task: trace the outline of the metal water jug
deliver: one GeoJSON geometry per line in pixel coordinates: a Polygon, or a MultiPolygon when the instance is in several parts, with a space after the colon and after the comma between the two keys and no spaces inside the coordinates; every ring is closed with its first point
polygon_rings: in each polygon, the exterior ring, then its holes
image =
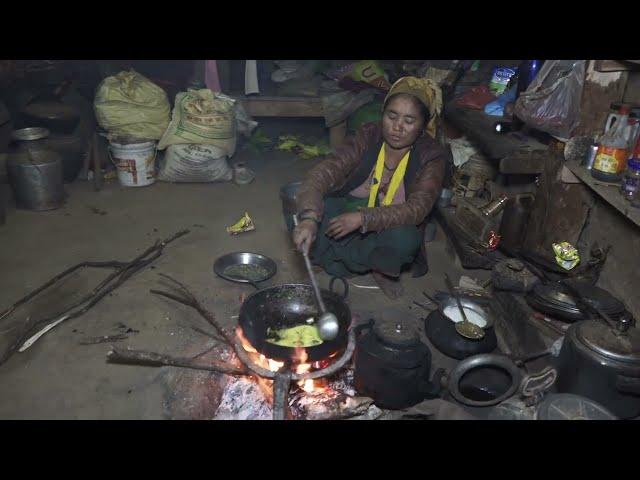
{"type": "Polygon", "coordinates": [[[48,130],[37,128],[28,128],[13,132],[14,143],[10,148],[7,161],[7,174],[18,208],[40,211],[57,209],[63,205],[65,195],[63,185],[63,164],[61,156],[48,148],[46,142],[42,142],[48,135],[48,130]]]}

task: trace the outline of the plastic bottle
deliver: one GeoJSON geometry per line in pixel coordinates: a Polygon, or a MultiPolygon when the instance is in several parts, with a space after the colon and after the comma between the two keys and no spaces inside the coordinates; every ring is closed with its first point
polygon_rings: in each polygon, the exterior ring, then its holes
{"type": "Polygon", "coordinates": [[[599,180],[607,182],[616,182],[621,180],[622,173],[626,170],[628,154],[628,139],[626,136],[626,131],[628,123],[629,106],[623,105],[620,110],[621,115],[610,130],[602,136],[591,173],[593,177],[599,180]]]}
{"type": "Polygon", "coordinates": [[[632,112],[629,118],[629,128],[628,126],[629,134],[629,139],[628,143],[629,147],[629,159],[634,158],[638,158],[635,152],[635,148],[637,144],[640,137],[640,122],[636,115],[632,112]]]}
{"type": "Polygon", "coordinates": [[[525,91],[532,82],[536,76],[541,67],[544,62],[543,60],[524,60],[521,64],[519,68],[518,80],[517,97],[524,91],[525,91]]]}
{"type": "Polygon", "coordinates": [[[621,186],[621,193],[627,200],[632,201],[637,198],[638,198],[640,190],[640,159],[635,158],[628,161],[628,165],[623,178],[621,186]]]}

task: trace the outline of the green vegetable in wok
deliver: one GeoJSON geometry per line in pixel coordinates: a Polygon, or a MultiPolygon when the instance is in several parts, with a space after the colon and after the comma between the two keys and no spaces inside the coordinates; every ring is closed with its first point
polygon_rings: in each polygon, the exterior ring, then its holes
{"type": "Polygon", "coordinates": [[[280,346],[291,347],[308,347],[320,345],[323,341],[319,336],[317,326],[313,325],[303,325],[277,330],[273,330],[269,329],[267,333],[267,342],[280,346]]]}

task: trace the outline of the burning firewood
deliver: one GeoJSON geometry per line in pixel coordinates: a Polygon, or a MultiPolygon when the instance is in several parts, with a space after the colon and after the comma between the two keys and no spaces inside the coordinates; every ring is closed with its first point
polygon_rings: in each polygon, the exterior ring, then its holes
{"type": "Polygon", "coordinates": [[[226,362],[210,361],[204,364],[192,358],[180,358],[153,352],[113,349],[108,355],[108,360],[112,362],[154,366],[170,366],[225,373],[236,376],[243,376],[227,383],[217,418],[255,418],[255,411],[265,415],[269,410],[273,419],[299,418],[320,419],[335,419],[350,418],[367,412],[373,401],[367,398],[352,396],[356,393],[345,380],[344,372],[340,372],[350,359],[355,347],[355,335],[350,331],[348,346],[342,356],[330,364],[315,367],[307,361],[306,351],[302,348],[296,351],[296,361],[292,367],[265,357],[254,349],[238,329],[235,334],[228,331],[219,324],[212,312],[208,311],[188,289],[185,285],[167,275],[162,275],[180,289],[173,293],[155,290],[151,292],[195,309],[215,330],[215,334],[198,330],[210,337],[218,337],[235,355],[242,366],[236,366],[226,362]],[[333,389],[323,377],[336,376],[337,382],[333,386],[343,386],[342,391],[333,389]],[[291,385],[296,385],[301,393],[291,401],[288,401],[291,385]],[[246,378],[250,374],[252,379],[246,378]]]}
{"type": "Polygon", "coordinates": [[[205,364],[197,362],[190,358],[174,357],[158,353],[138,350],[122,350],[112,347],[112,349],[107,355],[107,359],[112,363],[133,364],[151,366],[171,366],[211,371],[236,375],[248,375],[249,371],[244,367],[236,367],[225,362],[222,362],[210,360],[205,364]]]}

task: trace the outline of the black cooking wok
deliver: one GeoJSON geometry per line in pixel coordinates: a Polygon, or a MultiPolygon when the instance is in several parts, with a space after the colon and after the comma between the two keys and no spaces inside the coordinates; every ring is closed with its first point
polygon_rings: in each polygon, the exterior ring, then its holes
{"type": "MultiPolygon", "coordinates": [[[[311,317],[318,319],[319,313],[312,286],[303,284],[285,284],[264,289],[256,292],[246,298],[241,307],[239,317],[239,324],[246,338],[256,350],[267,357],[275,360],[284,361],[295,358],[295,348],[276,345],[266,341],[268,328],[277,329],[292,327],[303,324],[311,317]]],[[[350,309],[342,297],[329,291],[321,290],[322,297],[325,303],[327,310],[334,313],[338,319],[339,325],[339,334],[333,341],[325,341],[319,345],[305,348],[309,361],[316,361],[326,359],[330,354],[344,350],[348,342],[348,331],[351,321],[350,309]]]]}

